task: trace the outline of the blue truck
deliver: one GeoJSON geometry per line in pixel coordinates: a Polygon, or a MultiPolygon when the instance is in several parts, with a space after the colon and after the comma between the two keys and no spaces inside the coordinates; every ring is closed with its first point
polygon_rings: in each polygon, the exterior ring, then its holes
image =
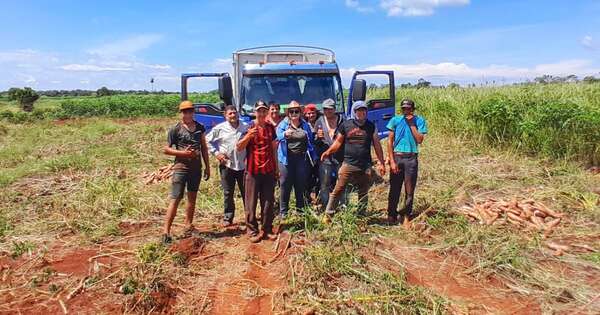
{"type": "Polygon", "coordinates": [[[224,120],[222,109],[224,104],[235,104],[243,121],[249,121],[254,117],[253,106],[258,99],[267,102],[273,101],[281,104],[282,112],[293,99],[304,105],[311,103],[316,105],[322,111],[322,101],[328,98],[336,100],[338,113],[351,117],[352,103],[359,100],[366,101],[368,108],[368,118],[377,125],[380,137],[385,138],[387,134],[386,124],[393,117],[395,110],[395,88],[393,71],[356,71],[353,75],[346,99],[339,69],[334,52],[326,48],[298,45],[274,45],[242,49],[233,53],[233,74],[227,73],[186,73],[181,75],[181,100],[188,100],[188,81],[193,78],[213,78],[218,80],[219,97],[223,102],[219,104],[195,103],[195,119],[209,129],[224,120]],[[383,84],[388,90],[383,99],[367,99],[367,82],[383,84]]]}

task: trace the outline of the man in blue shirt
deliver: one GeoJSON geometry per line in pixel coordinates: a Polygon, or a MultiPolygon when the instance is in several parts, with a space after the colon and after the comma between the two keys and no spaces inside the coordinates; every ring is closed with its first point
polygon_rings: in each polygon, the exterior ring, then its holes
{"type": "Polygon", "coordinates": [[[404,99],[401,104],[402,115],[397,115],[391,119],[387,126],[389,133],[388,149],[390,168],[390,187],[388,199],[388,223],[395,224],[398,219],[398,214],[397,209],[400,198],[402,185],[404,182],[405,190],[405,204],[403,209],[400,213],[400,218],[406,225],[412,213],[414,194],[417,180],[418,170],[418,146],[424,141],[424,135],[428,132],[426,122],[424,118],[414,114],[415,105],[413,101],[409,99],[404,99]]]}

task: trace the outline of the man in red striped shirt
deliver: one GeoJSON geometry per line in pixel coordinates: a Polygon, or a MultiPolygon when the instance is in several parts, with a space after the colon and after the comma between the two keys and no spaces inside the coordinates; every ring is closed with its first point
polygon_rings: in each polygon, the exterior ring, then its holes
{"type": "Polygon", "coordinates": [[[268,108],[266,104],[260,99],[255,105],[256,120],[251,123],[250,127],[245,135],[237,144],[237,150],[247,150],[246,157],[247,161],[245,181],[245,203],[246,225],[251,242],[255,243],[265,239],[273,240],[277,238],[272,232],[272,224],[274,217],[273,209],[274,201],[274,187],[278,176],[277,149],[276,133],[273,125],[267,122],[268,108]],[[259,199],[261,207],[261,231],[259,232],[256,216],[256,209],[259,199]]]}

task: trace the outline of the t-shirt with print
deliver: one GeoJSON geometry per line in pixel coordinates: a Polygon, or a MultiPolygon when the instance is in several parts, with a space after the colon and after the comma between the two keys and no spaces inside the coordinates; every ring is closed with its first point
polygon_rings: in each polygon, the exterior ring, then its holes
{"type": "Polygon", "coordinates": [[[292,133],[287,138],[287,148],[289,153],[296,154],[302,154],[306,153],[308,144],[308,134],[301,126],[296,129],[290,122],[288,130],[292,133]]]}
{"type": "Polygon", "coordinates": [[[275,129],[272,124],[266,122],[264,126],[259,126],[254,122],[250,125],[250,129],[254,127],[258,128],[257,132],[247,145],[247,172],[254,175],[259,174],[269,174],[274,173],[275,169],[276,158],[273,152],[272,144],[276,137],[275,129]]]}
{"type": "MultiPolygon", "coordinates": [[[[419,153],[418,144],[417,143],[404,116],[405,115],[397,115],[390,120],[387,125],[387,129],[394,132],[394,152],[403,153],[419,153]]],[[[427,134],[428,131],[427,124],[424,118],[418,115],[414,115],[415,124],[419,133],[423,134],[427,134]]]]}
{"type": "Polygon", "coordinates": [[[188,130],[182,122],[179,122],[168,130],[167,140],[169,147],[174,147],[178,150],[184,150],[188,147],[192,147],[198,153],[196,157],[192,158],[175,157],[174,162],[174,169],[189,170],[197,171],[202,168],[201,155],[201,138],[205,131],[205,127],[201,124],[194,121],[195,125],[195,130],[193,131],[188,130]]]}
{"type": "Polygon", "coordinates": [[[339,134],[344,135],[344,162],[360,168],[364,170],[372,166],[371,149],[373,135],[376,131],[376,127],[371,121],[367,120],[364,124],[360,125],[355,119],[349,119],[342,124],[338,130],[339,134]]]}

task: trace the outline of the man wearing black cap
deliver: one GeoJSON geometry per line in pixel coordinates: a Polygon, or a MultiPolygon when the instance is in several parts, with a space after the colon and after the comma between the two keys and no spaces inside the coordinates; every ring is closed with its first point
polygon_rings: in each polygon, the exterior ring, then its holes
{"type": "Polygon", "coordinates": [[[260,99],[255,105],[256,119],[251,123],[247,133],[237,142],[236,149],[239,151],[246,150],[245,201],[246,226],[251,242],[259,242],[263,239],[269,239],[273,240],[277,237],[273,235],[272,225],[274,217],[273,209],[274,203],[274,189],[276,180],[279,176],[277,157],[277,149],[278,145],[275,128],[271,123],[267,122],[268,108],[266,104],[260,99]],[[260,232],[255,212],[259,201],[261,208],[261,229],[260,232]]]}
{"type": "Polygon", "coordinates": [[[405,203],[404,207],[400,213],[401,219],[405,224],[408,224],[408,220],[412,213],[413,207],[414,193],[417,181],[418,169],[418,145],[422,143],[427,132],[427,124],[424,118],[414,114],[415,105],[413,101],[409,99],[404,99],[401,104],[402,111],[402,115],[397,115],[390,120],[387,126],[389,133],[388,150],[390,165],[390,187],[388,199],[388,222],[391,224],[396,224],[398,217],[397,209],[400,197],[402,185],[404,182],[405,192],[405,203]]]}
{"type": "Polygon", "coordinates": [[[333,153],[337,152],[340,148],[344,147],[344,160],[342,165],[339,170],[339,176],[336,184],[329,198],[326,208],[326,214],[324,218],[324,223],[329,223],[336,210],[337,204],[345,190],[346,186],[350,184],[356,187],[358,191],[359,203],[359,212],[365,212],[368,202],[368,192],[371,182],[371,168],[373,164],[371,157],[371,147],[372,145],[379,161],[378,168],[381,176],[385,176],[385,165],[382,147],[380,142],[375,124],[367,119],[367,105],[362,101],[358,101],[353,104],[352,109],[355,118],[350,119],[344,122],[339,128],[338,134],[333,144],[321,156],[321,161],[327,160],[333,153]]]}

